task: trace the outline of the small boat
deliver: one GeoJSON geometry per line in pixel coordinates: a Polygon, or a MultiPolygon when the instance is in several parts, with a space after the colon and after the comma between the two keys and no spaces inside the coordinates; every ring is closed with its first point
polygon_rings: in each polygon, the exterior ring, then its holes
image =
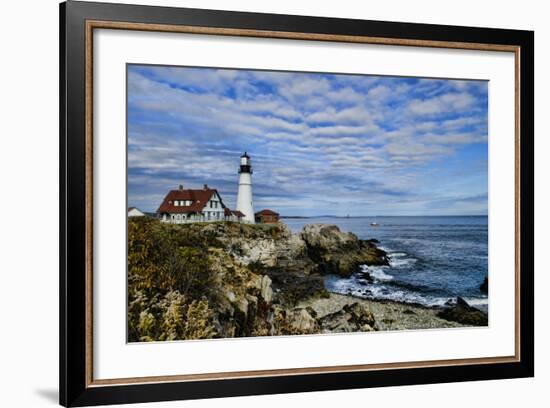
{"type": "Polygon", "coordinates": [[[371,222],[370,225],[374,227],[378,227],[380,225],[376,222],[371,222]]]}

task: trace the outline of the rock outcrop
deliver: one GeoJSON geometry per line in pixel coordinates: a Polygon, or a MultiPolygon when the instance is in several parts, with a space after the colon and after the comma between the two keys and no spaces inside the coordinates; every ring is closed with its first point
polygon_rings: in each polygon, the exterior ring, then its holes
{"type": "Polygon", "coordinates": [[[479,310],[469,305],[465,300],[458,296],[455,302],[448,303],[437,315],[440,317],[449,321],[453,321],[470,326],[488,326],[488,318],[486,314],[479,310]]]}
{"type": "Polygon", "coordinates": [[[352,233],[343,232],[335,225],[318,224],[306,225],[299,234],[293,234],[285,224],[268,225],[224,224],[210,224],[207,230],[215,233],[226,249],[236,261],[249,267],[253,272],[269,277],[274,297],[270,301],[287,306],[293,306],[298,302],[311,297],[324,297],[328,296],[322,275],[335,274],[346,277],[360,270],[360,265],[385,265],[389,263],[385,252],[377,247],[374,240],[361,240],[352,233]]]}
{"type": "Polygon", "coordinates": [[[479,288],[481,292],[487,294],[488,292],[488,277],[485,277],[484,281],[480,284],[479,288]]]}
{"type": "Polygon", "coordinates": [[[371,240],[360,240],[355,234],[348,232],[343,232],[335,225],[317,224],[305,225],[300,235],[305,244],[307,255],[314,264],[316,272],[323,274],[336,274],[344,277],[348,277],[355,272],[359,271],[360,265],[388,265],[389,262],[385,252],[376,247],[375,243],[371,240]]]}
{"type": "Polygon", "coordinates": [[[306,225],[299,234],[293,234],[284,223],[268,226],[224,223],[207,225],[205,233],[213,233],[237,265],[224,267],[238,271],[240,264],[254,274],[249,279],[251,289],[243,299],[243,293],[236,299],[226,299],[236,306],[237,313],[226,316],[235,321],[235,335],[248,335],[252,333],[279,334],[308,334],[322,332],[371,331],[376,327],[373,315],[365,306],[359,304],[347,305],[340,311],[319,319],[313,309],[295,307],[298,303],[308,299],[328,298],[329,294],[325,289],[323,275],[331,273],[347,276],[360,270],[361,265],[380,265],[388,262],[385,252],[377,248],[374,241],[362,241],[353,234],[341,231],[337,226],[320,224],[306,225]]]}
{"type": "Polygon", "coordinates": [[[319,317],[312,308],[298,306],[302,301],[328,298],[323,275],[332,274],[347,276],[360,270],[360,265],[383,265],[389,263],[385,252],[377,248],[375,242],[361,240],[351,233],[343,232],[335,225],[308,225],[298,234],[294,234],[282,223],[271,225],[254,225],[234,223],[201,223],[177,225],[163,224],[155,220],[131,220],[129,255],[133,251],[148,251],[146,256],[133,257],[129,271],[129,303],[132,307],[129,316],[132,331],[131,340],[142,339],[153,340],[190,338],[181,333],[193,333],[193,338],[214,337],[238,337],[376,330],[376,321],[366,306],[358,304],[347,305],[328,316],[319,317]],[[175,316],[173,320],[186,313],[190,318],[188,325],[180,328],[177,323],[160,325],[156,323],[162,316],[175,316]],[[159,303],[158,297],[165,294],[177,297],[177,301],[159,303]],[[195,315],[200,317],[202,326],[197,329],[189,325],[196,322],[195,315]],[[165,327],[176,327],[166,336],[165,327]]]}

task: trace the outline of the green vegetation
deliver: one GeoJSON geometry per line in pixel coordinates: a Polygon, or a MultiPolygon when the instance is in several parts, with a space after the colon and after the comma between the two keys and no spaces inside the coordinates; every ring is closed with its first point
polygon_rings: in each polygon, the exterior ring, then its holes
{"type": "Polygon", "coordinates": [[[216,303],[216,297],[212,290],[215,280],[215,274],[212,268],[208,248],[220,245],[210,233],[200,234],[194,225],[175,226],[162,224],[155,220],[144,218],[129,221],[128,230],[128,294],[129,298],[128,317],[129,341],[149,341],[162,340],[211,338],[216,335],[213,325],[213,313],[210,305],[216,303]]]}

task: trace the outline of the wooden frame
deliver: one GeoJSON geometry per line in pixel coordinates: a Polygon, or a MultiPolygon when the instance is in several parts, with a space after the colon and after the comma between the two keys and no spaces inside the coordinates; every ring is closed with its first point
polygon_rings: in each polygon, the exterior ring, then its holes
{"type": "Polygon", "coordinates": [[[77,2],[71,1],[60,5],[60,220],[60,404],[74,406],[323,390],[532,376],[534,372],[533,251],[534,192],[533,151],[534,36],[532,32],[522,31],[291,16],[77,2]],[[516,63],[516,306],[515,355],[502,357],[326,367],[312,367],[295,369],[98,380],[93,379],[92,274],[93,207],[92,82],[93,30],[98,28],[293,39],[515,52],[516,63]]]}

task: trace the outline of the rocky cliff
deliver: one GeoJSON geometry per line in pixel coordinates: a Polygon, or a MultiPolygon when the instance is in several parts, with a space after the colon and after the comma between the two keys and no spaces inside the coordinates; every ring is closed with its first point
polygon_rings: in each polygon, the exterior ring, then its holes
{"type": "Polygon", "coordinates": [[[366,331],[378,329],[375,319],[368,307],[360,303],[345,304],[342,308],[324,316],[318,316],[314,308],[299,306],[303,302],[330,297],[324,286],[323,274],[352,275],[362,264],[375,265],[388,264],[386,253],[377,247],[374,241],[359,240],[354,234],[343,232],[335,225],[308,225],[298,234],[294,234],[282,223],[271,225],[253,225],[225,222],[221,223],[169,225],[150,219],[129,220],[128,288],[129,298],[129,337],[131,341],[166,340],[201,338],[259,336],[349,331],[366,331]]]}

